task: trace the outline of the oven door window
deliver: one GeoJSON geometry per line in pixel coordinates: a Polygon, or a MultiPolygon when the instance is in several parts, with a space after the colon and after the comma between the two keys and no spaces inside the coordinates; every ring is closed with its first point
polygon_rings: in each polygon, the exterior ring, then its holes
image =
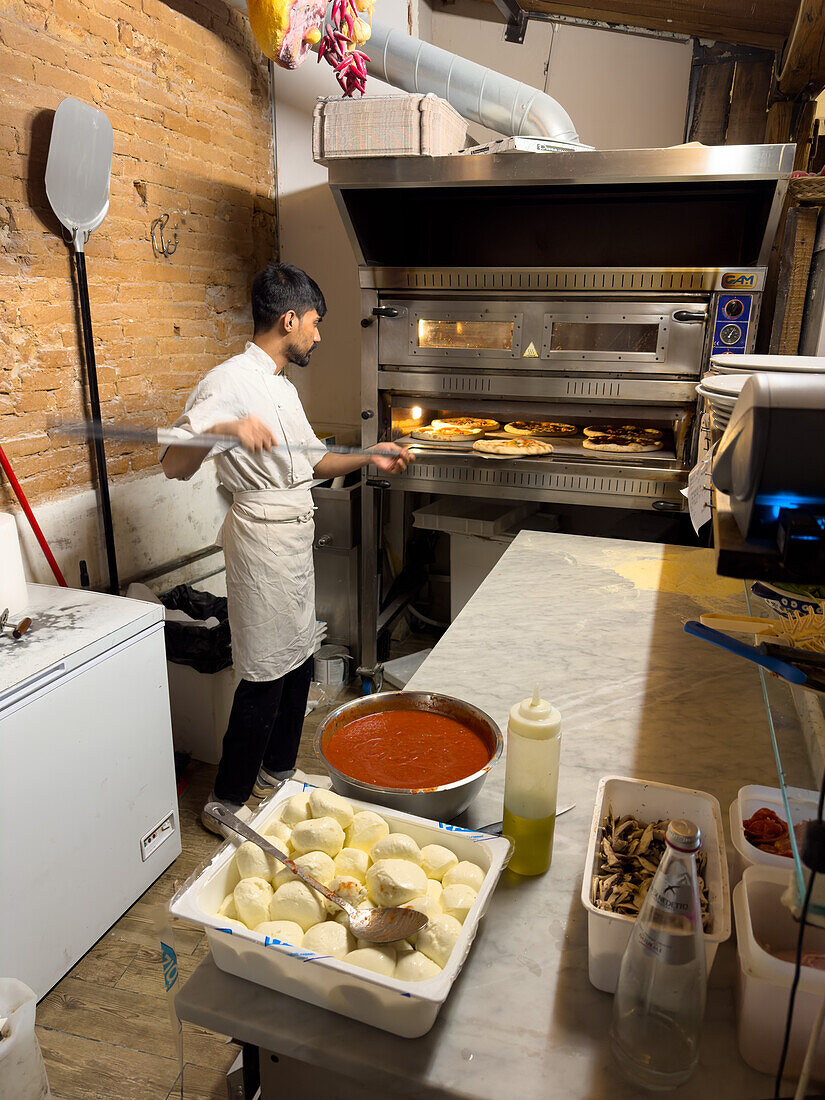
{"type": "Polygon", "coordinates": [[[512,351],[514,346],[515,321],[484,320],[480,321],[468,320],[450,320],[418,318],[416,347],[422,349],[448,351],[512,351]]]}
{"type": "Polygon", "coordinates": [[[666,357],[668,324],[664,317],[622,315],[618,317],[593,316],[578,313],[574,315],[546,315],[544,327],[543,358],[560,358],[603,361],[659,362],[666,357]]]}
{"type": "Polygon", "coordinates": [[[448,361],[456,365],[481,360],[512,360],[520,354],[521,334],[523,319],[523,313],[508,313],[496,308],[482,312],[448,311],[431,307],[410,313],[408,353],[429,365],[437,365],[448,361]]]}

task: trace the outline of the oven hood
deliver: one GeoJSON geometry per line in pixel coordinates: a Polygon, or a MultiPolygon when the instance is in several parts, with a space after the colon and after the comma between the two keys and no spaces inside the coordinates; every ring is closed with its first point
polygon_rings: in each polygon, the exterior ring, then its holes
{"type": "Polygon", "coordinates": [[[687,145],[672,148],[604,151],[585,149],[439,157],[342,159],[329,162],[329,182],[360,267],[362,287],[435,289],[449,271],[452,281],[444,287],[471,289],[461,282],[461,272],[484,272],[485,282],[478,289],[531,290],[567,289],[574,272],[587,269],[596,289],[602,289],[603,272],[642,272],[628,290],[685,289],[689,286],[672,273],[695,272],[696,289],[704,289],[720,269],[763,268],[767,265],[793,163],[794,145],[722,146],[687,145]],[[562,273],[561,287],[534,276],[550,270],[562,273]],[[668,273],[664,280],[645,285],[643,272],[668,273]]]}

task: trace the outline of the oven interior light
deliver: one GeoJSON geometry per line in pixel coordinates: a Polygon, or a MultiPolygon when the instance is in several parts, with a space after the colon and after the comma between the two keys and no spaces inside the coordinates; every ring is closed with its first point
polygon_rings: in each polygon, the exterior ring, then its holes
{"type": "Polygon", "coordinates": [[[411,415],[414,420],[420,420],[423,414],[422,408],[418,406],[414,406],[411,411],[411,415]]]}

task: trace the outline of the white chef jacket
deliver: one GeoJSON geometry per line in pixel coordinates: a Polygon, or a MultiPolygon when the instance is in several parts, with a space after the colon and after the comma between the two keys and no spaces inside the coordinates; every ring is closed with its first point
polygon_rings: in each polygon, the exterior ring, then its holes
{"type": "Polygon", "coordinates": [[[210,371],[194,389],[174,427],[183,435],[202,432],[220,422],[255,416],[270,427],[279,445],[273,451],[256,454],[217,443],[207,457],[215,457],[220,482],[233,496],[233,505],[227,514],[219,536],[225,552],[228,604],[234,667],[241,677],[254,681],[275,680],[301,665],[314,650],[315,626],[314,574],[313,562],[314,506],[310,491],[314,468],[327,451],[310,427],[294,385],[285,378],[269,355],[254,343],[247,343],[245,351],[210,371]]]}

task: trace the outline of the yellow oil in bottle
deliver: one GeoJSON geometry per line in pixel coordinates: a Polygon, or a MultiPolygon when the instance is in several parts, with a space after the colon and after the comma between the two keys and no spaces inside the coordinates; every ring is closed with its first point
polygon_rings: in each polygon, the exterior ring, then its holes
{"type": "Polygon", "coordinates": [[[505,807],[503,813],[502,835],[509,837],[514,842],[514,851],[509,864],[509,869],[520,875],[527,876],[543,874],[550,868],[555,822],[555,813],[543,818],[529,819],[516,816],[505,807]]]}

